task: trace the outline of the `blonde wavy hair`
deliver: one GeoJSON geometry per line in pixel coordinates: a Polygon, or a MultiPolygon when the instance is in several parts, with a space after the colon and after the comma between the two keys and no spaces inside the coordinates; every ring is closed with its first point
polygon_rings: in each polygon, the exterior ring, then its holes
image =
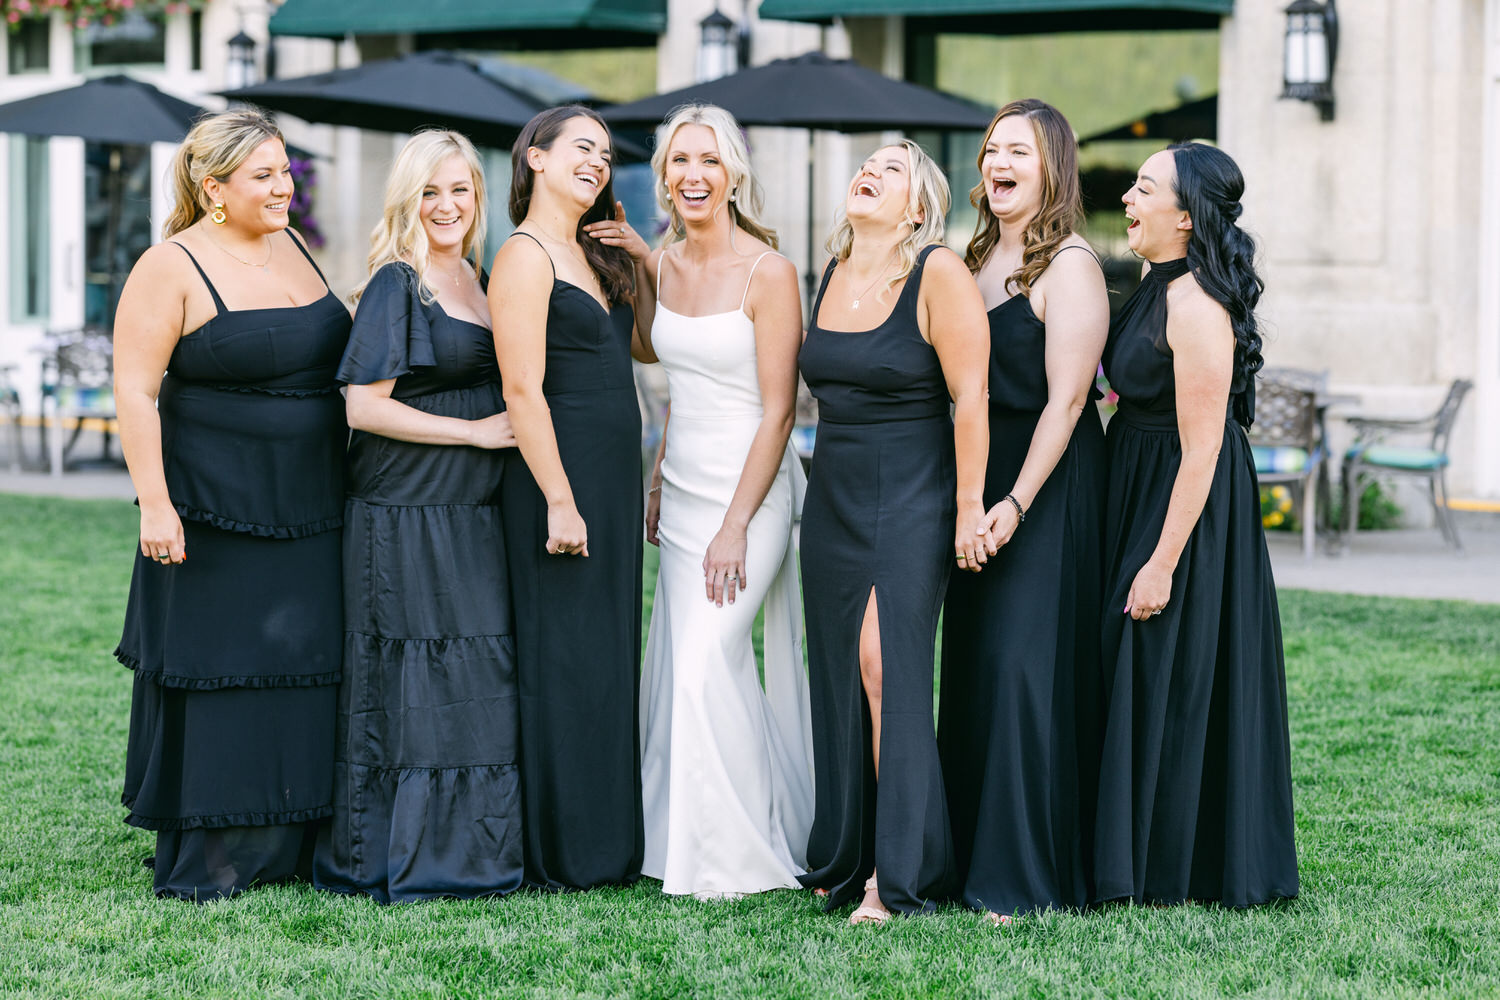
{"type": "Polygon", "coordinates": [[[487,205],[483,167],[474,145],[461,133],[437,129],[417,132],[404,145],[395,158],[386,184],[382,217],[372,231],[366,278],[350,295],[350,301],[357,304],[371,276],[386,264],[399,261],[409,264],[417,274],[419,295],[424,303],[436,301],[436,291],[425,281],[429,265],[429,244],[420,214],[424,189],[441,165],[454,154],[463,158],[471,173],[475,203],[474,219],[461,244],[461,253],[479,276],[487,221],[487,205]]]}
{"type": "Polygon", "coordinates": [[[980,181],[970,192],[969,201],[979,212],[975,231],[966,250],[965,262],[972,273],[977,273],[1000,240],[1000,222],[989,209],[986,180],[983,176],[984,151],[997,124],[1008,117],[1020,116],[1030,120],[1042,169],[1042,195],[1040,207],[1022,234],[1022,261],[1018,269],[1006,279],[1006,287],[1028,297],[1035,282],[1040,278],[1066,240],[1083,226],[1084,216],[1078,162],[1078,144],[1071,126],[1057,108],[1037,99],[1021,99],[1001,107],[989,126],[976,161],[981,173],[980,181]]]}
{"type": "MultiPolygon", "coordinates": [[[[916,143],[906,138],[892,145],[907,150],[910,167],[906,222],[911,231],[897,244],[898,270],[886,285],[888,289],[903,281],[915,267],[920,252],[927,245],[944,243],[947,216],[951,203],[950,189],[946,177],[933,159],[916,143]]],[[[836,262],[846,261],[852,250],[855,233],[842,207],[832,233],[825,246],[836,262]]]]}
{"type": "Polygon", "coordinates": [[[212,210],[213,204],[202,184],[209,176],[224,184],[259,146],[270,138],[286,144],[281,131],[265,113],[253,108],[241,108],[201,118],[195,123],[179,147],[173,159],[169,182],[172,192],[173,206],[163,227],[163,238],[167,239],[190,227],[212,210]]]}
{"type": "Polygon", "coordinates": [[[656,147],[650,162],[656,179],[655,190],[658,205],[669,216],[669,224],[661,245],[667,245],[685,238],[685,224],[670,198],[665,181],[666,162],[671,141],[682,126],[699,125],[712,130],[733,197],[727,204],[733,225],[774,248],[779,249],[777,233],[759,220],[763,210],[763,191],[753,171],[742,128],[734,117],[723,108],[709,104],[688,104],[675,109],[658,130],[656,147]]]}

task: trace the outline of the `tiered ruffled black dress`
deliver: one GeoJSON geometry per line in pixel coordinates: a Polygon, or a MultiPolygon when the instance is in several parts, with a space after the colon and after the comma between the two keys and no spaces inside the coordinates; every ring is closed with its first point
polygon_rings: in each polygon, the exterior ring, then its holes
{"type": "MultiPolygon", "coordinates": [[[[1009,542],[978,574],[954,572],[945,605],[939,739],[965,905],[998,913],[1080,907],[1089,902],[1086,857],[1092,830],[1098,728],[1100,569],[1105,491],[1104,435],[1098,412],[1092,402],[1086,404],[1068,445],[1009,542]]],[[[1047,400],[1046,331],[1026,296],[1017,295],[990,310],[989,452],[984,499],[987,508],[1001,501],[1016,482],[1047,400]]]]}
{"type": "MultiPolygon", "coordinates": [[[[1106,713],[1097,824],[1095,898],[1170,903],[1191,899],[1243,906],[1298,894],[1282,641],[1276,596],[1261,519],[1257,482],[1248,439],[1239,422],[1226,416],[1220,453],[1205,506],[1175,568],[1169,602],[1160,614],[1138,622],[1123,613],[1133,579],[1157,547],[1182,455],[1177,420],[1173,355],[1166,338],[1168,284],[1189,273],[1185,259],[1154,264],[1113,321],[1102,363],[1121,401],[1108,429],[1110,493],[1106,508],[1105,575],[1102,644],[1106,713]]],[[[1229,412],[1249,424],[1251,383],[1243,371],[1235,373],[1229,412]]]]}
{"type": "MultiPolygon", "coordinates": [[[[340,686],[333,819],[319,839],[314,876],[319,888],[369,894],[382,902],[404,902],[440,896],[469,897],[507,893],[522,884],[520,779],[517,764],[517,698],[510,598],[499,507],[500,484],[516,452],[404,442],[356,430],[350,442],[344,532],[344,679],[340,686]]],[[[437,303],[422,303],[414,270],[394,262],[375,272],[362,295],[338,379],[354,386],[395,378],[392,398],[424,412],[472,421],[504,410],[491,332],[487,327],[449,317],[437,303]]]]}
{"type": "Polygon", "coordinates": [[[244,891],[249,885],[309,873],[316,823],[330,814],[334,708],[340,665],[340,532],[343,497],[344,407],[333,378],[350,330],[348,311],[331,292],[307,306],[229,311],[205,275],[217,312],[212,319],[177,342],[158,396],[166,486],[185,529],[187,562],[166,567],[137,553],[122,639],[115,655],[135,673],[123,800],[132,825],[158,831],[154,881],[157,894],[203,901],[244,891]]]}
{"type": "Polygon", "coordinates": [[[834,266],[826,271],[799,359],[800,370],[819,405],[818,436],[803,513],[800,560],[804,588],[815,773],[815,810],[804,885],[828,889],[830,909],[858,898],[867,877],[876,870],[881,900],[894,912],[933,910],[952,890],[954,861],[933,719],[933,677],[937,626],[953,558],[956,466],[947,384],[935,349],[921,337],[917,313],[920,282],[930,246],[922,251],[888,318],[871,330],[846,332],[821,328],[817,315],[834,266]],[[859,637],[872,590],[876,596],[882,664],[880,775],[876,782],[869,708],[860,678],[859,637]]]}

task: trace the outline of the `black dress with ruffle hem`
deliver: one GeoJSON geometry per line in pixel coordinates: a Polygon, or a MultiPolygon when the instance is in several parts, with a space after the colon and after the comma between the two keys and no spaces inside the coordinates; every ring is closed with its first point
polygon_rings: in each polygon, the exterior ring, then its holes
{"type": "Polygon", "coordinates": [[[331,292],[307,306],[229,311],[194,259],[213,298],[217,314],[174,347],[158,398],[166,485],[183,525],[188,559],[177,566],[164,566],[137,552],[122,638],[114,655],[135,673],[123,797],[130,825],[156,830],[155,893],[201,901],[237,894],[253,885],[309,873],[316,821],[330,814],[335,693],[340,674],[340,532],[343,496],[342,457],[348,433],[334,375],[351,327],[348,312],[331,292]]]}
{"type": "MultiPolygon", "coordinates": [[[[367,893],[382,903],[504,894],[520,887],[523,875],[515,649],[498,490],[516,451],[406,442],[356,430],[349,446],[344,527],[344,677],[339,690],[333,821],[320,833],[313,878],[319,889],[367,893]]],[[[492,334],[485,326],[449,317],[439,304],[422,302],[415,272],[405,263],[391,263],[376,271],[362,294],[338,380],[356,386],[395,378],[392,398],[424,412],[470,421],[504,411],[492,334]]]]}

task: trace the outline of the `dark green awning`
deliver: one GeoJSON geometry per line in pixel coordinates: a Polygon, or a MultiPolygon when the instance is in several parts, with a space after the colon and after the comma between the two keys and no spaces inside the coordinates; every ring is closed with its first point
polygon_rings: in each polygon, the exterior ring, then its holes
{"type": "Polygon", "coordinates": [[[434,0],[287,0],[269,20],[271,34],[333,38],[349,35],[398,34],[446,34],[464,32],[586,32],[593,38],[604,32],[657,36],[666,30],[666,0],[434,0]]]}
{"type": "Polygon", "coordinates": [[[1232,13],[1234,0],[762,0],[759,9],[760,18],[828,23],[837,18],[906,16],[911,27],[934,31],[985,33],[1002,35],[1040,32],[1217,28],[1219,19],[1232,13]]]}

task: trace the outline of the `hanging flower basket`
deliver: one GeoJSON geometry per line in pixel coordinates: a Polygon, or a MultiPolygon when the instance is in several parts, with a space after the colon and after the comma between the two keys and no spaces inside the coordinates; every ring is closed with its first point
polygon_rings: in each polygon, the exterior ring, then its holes
{"type": "Polygon", "coordinates": [[[208,0],[0,0],[0,9],[9,28],[14,32],[23,20],[49,17],[54,12],[60,12],[72,27],[82,28],[94,23],[113,24],[119,17],[128,12],[179,14],[203,8],[208,0]]]}

